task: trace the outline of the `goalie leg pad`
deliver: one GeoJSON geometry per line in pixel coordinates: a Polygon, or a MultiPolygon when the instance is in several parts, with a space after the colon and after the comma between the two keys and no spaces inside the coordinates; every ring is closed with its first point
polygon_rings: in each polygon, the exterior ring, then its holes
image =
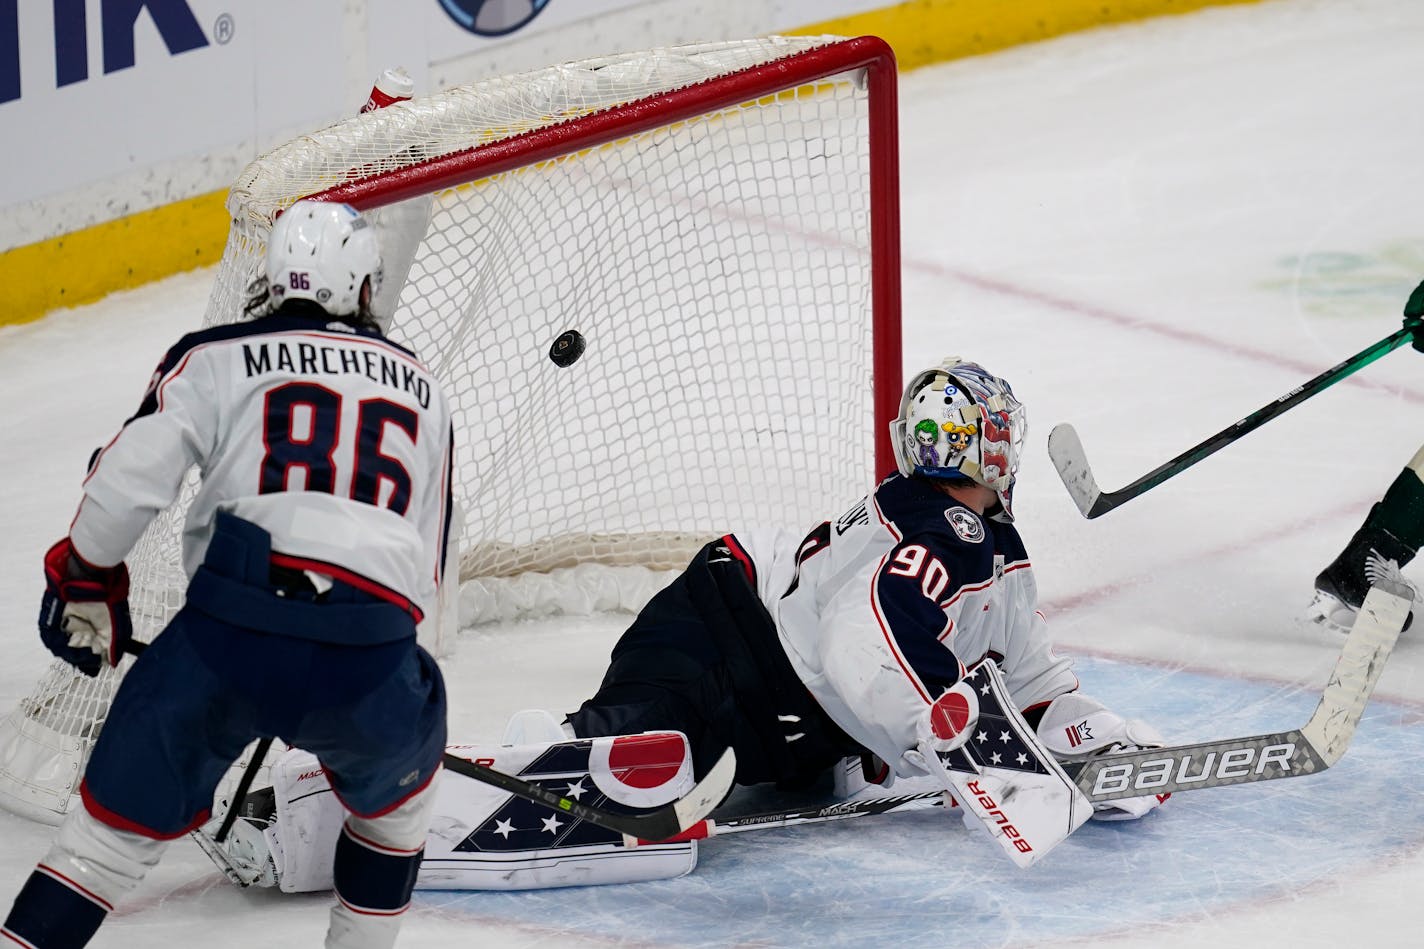
{"type": "MultiPolygon", "coordinates": [[[[1010,700],[996,665],[987,658],[968,672],[961,684],[973,690],[973,727],[946,729],[943,717],[926,723],[927,735],[907,757],[916,756],[927,771],[940,779],[960,804],[965,824],[986,831],[1020,868],[1034,864],[1083,824],[1092,812],[1091,805],[1030,728],[1010,700]],[[952,744],[967,731],[968,737],[960,747],[945,751],[943,745],[952,744]]],[[[956,698],[952,708],[959,709],[962,703],[956,698]]],[[[926,714],[935,715],[934,705],[926,714]]]]}
{"type": "MultiPolygon", "coordinates": [[[[332,789],[327,775],[316,756],[299,749],[288,749],[272,764],[271,773],[275,812],[262,834],[274,868],[277,885],[285,892],[307,892],[329,890],[335,886],[332,855],[342,837],[349,834],[375,848],[394,853],[414,853],[423,846],[438,796],[437,782],[430,783],[391,812],[374,818],[349,815],[332,789]]],[[[232,836],[223,847],[239,866],[260,866],[266,854],[251,855],[252,842],[249,834],[235,844],[232,836]]]]}
{"type": "MultiPolygon", "coordinates": [[[[433,811],[416,889],[527,889],[668,879],[689,873],[696,865],[696,842],[629,847],[620,836],[462,775],[445,771],[433,796],[433,811]]],[[[654,733],[646,735],[536,742],[511,746],[451,746],[450,752],[545,785],[562,794],[598,805],[623,804],[630,810],[660,806],[683,796],[694,783],[687,741],[680,733],[654,733]]],[[[306,892],[333,888],[332,856],[346,816],[314,755],[291,749],[272,765],[277,814],[265,833],[283,892],[306,892]]]]}
{"type": "MultiPolygon", "coordinates": [[[[449,773],[442,785],[417,887],[424,889],[477,889],[508,890],[638,882],[676,877],[690,872],[696,864],[696,842],[631,846],[620,835],[472,779],[449,773]]],[[[663,805],[682,797],[695,783],[689,746],[682,733],[669,732],[504,746],[455,746],[450,752],[546,787],[560,794],[599,807],[622,805],[631,813],[663,805]]]]}
{"type": "MultiPolygon", "coordinates": [[[[295,748],[285,751],[271,766],[271,776],[275,807],[272,819],[262,834],[270,853],[277,884],[283,892],[308,892],[331,890],[334,884],[332,856],[343,830],[347,813],[336,796],[318,759],[308,752],[295,748]]],[[[234,850],[240,844],[230,837],[226,847],[229,857],[245,857],[250,864],[252,858],[234,850]]]]}

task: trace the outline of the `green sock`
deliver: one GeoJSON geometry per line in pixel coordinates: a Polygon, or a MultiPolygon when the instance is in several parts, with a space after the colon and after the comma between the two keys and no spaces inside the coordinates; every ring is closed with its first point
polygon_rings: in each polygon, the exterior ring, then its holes
{"type": "Polygon", "coordinates": [[[1381,501],[1372,508],[1365,524],[1386,530],[1414,552],[1424,545],[1424,482],[1412,467],[1403,470],[1390,485],[1381,501]]]}

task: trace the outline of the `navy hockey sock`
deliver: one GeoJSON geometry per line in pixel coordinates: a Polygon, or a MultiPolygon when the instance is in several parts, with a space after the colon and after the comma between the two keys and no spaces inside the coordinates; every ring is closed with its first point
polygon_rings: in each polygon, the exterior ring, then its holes
{"type": "Polygon", "coordinates": [[[337,841],[334,870],[334,885],[338,898],[349,908],[358,913],[386,916],[402,913],[410,901],[423,851],[407,854],[382,848],[375,844],[360,841],[352,836],[348,827],[337,841]]]}
{"type": "Polygon", "coordinates": [[[1386,530],[1403,544],[1406,554],[1398,560],[1401,566],[1408,562],[1424,543],[1424,482],[1414,468],[1406,468],[1393,481],[1380,502],[1374,506],[1366,523],[1386,530]]]}
{"type": "MultiPolygon", "coordinates": [[[[37,949],[79,949],[87,944],[112,908],[109,904],[56,872],[40,865],[30,876],[18,895],[0,933],[22,946],[37,949]]],[[[0,944],[8,944],[7,939],[0,939],[0,944]]]]}

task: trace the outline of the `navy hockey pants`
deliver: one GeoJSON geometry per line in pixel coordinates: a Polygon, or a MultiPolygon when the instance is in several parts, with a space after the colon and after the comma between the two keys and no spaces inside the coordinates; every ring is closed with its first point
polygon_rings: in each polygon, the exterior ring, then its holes
{"type": "Polygon", "coordinates": [[[842,757],[864,751],[833,722],[805,688],[788,661],[771,618],[756,594],[751,563],[731,534],[703,548],[684,572],[649,602],[614,647],[610,664],[598,692],[567,719],[579,737],[595,737],[671,729],[682,731],[690,739],[696,776],[701,778],[727,747],[736,751],[738,785],[774,782],[788,789],[809,786],[842,757]]]}
{"type": "Polygon", "coordinates": [[[207,821],[217,783],[250,740],[269,735],[314,753],[328,771],[334,789],[348,809],[367,818],[389,812],[427,784],[437,770],[446,742],[446,695],[436,662],[416,644],[414,619],[402,609],[341,582],[323,596],[300,586],[301,577],[271,571],[264,548],[266,531],[222,513],[206,562],[190,586],[188,603],[134,665],[121,684],[88,765],[81,791],[87,809],[106,824],[160,839],[176,838],[207,821]],[[214,615],[240,606],[242,613],[214,615]],[[291,634],[307,629],[311,639],[291,634]]]}

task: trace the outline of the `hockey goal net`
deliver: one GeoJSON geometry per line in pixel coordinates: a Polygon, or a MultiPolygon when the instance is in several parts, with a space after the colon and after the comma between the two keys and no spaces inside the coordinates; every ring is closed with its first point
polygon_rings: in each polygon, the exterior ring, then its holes
{"type": "MultiPolygon", "coordinates": [[[[461,612],[464,624],[544,610],[561,596],[587,608],[634,607],[649,593],[607,596],[603,582],[580,579],[591,564],[678,570],[707,539],[740,526],[777,525],[800,531],[838,511],[893,466],[885,423],[895,414],[901,379],[895,65],[880,39],[772,38],[648,51],[579,62],[448,90],[342,122],[278,148],[251,163],[229,193],[232,227],[205,318],[206,325],[238,320],[275,216],[303,195],[343,200],[382,216],[420,220],[412,247],[386,249],[388,280],[399,294],[390,335],[418,352],[440,378],[454,406],[461,612]],[[554,338],[572,328],[588,341],[583,358],[563,369],[547,355],[554,338]]],[[[0,727],[0,804],[44,820],[64,814],[124,667],[89,680],[58,661],[0,727]]],[[[157,520],[130,559],[136,634],[149,640],[182,604],[181,501],[157,520]]]]}

